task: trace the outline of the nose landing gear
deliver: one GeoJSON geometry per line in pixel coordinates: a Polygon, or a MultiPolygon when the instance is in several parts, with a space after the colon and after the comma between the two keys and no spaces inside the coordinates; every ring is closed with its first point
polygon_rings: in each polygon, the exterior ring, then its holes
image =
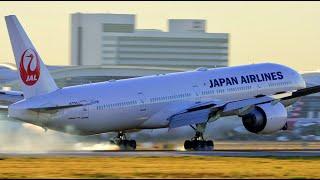
{"type": "Polygon", "coordinates": [[[120,131],[116,137],[112,140],[111,141],[112,144],[115,144],[119,146],[120,150],[136,150],[136,141],[134,140],[128,140],[125,133],[122,131],[120,131]]]}

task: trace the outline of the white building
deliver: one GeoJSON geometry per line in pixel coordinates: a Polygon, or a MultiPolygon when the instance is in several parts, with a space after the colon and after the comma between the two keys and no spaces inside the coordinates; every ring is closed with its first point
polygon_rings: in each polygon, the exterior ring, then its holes
{"type": "Polygon", "coordinates": [[[161,66],[187,68],[206,67],[222,67],[228,65],[228,33],[206,33],[206,20],[171,19],[168,23],[169,32],[164,32],[160,30],[140,30],[135,28],[135,15],[123,14],[87,14],[77,13],[71,15],[71,65],[124,65],[147,66],[161,66]]]}

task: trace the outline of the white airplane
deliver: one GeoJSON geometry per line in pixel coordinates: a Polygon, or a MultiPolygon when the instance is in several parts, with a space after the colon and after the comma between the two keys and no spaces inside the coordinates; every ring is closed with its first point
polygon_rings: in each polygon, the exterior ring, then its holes
{"type": "Polygon", "coordinates": [[[213,150],[213,140],[206,140],[203,136],[207,124],[225,116],[236,115],[241,117],[244,127],[252,133],[267,134],[286,129],[287,123],[287,112],[286,107],[297,101],[298,97],[320,92],[320,86],[306,88],[306,84],[301,75],[291,68],[277,64],[267,63],[210,69],[202,68],[192,71],[148,76],[121,80],[58,88],[35,48],[20,24],[15,15],[5,16],[5,18],[19,74],[22,92],[3,91],[2,95],[23,97],[23,99],[4,107],[10,118],[29,123],[48,129],[79,135],[90,135],[109,132],[118,132],[118,136],[114,138],[114,143],[126,149],[136,149],[136,141],[127,139],[125,133],[145,129],[167,128],[171,129],[183,126],[191,126],[195,132],[195,136],[190,140],[185,141],[184,146],[186,150],[213,150]]]}

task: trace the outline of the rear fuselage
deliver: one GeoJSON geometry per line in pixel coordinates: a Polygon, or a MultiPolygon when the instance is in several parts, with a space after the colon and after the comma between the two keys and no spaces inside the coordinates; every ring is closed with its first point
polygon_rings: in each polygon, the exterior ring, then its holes
{"type": "Polygon", "coordinates": [[[260,95],[270,95],[281,92],[288,92],[303,88],[305,87],[305,83],[300,74],[288,67],[276,64],[268,63],[257,64],[213,69],[201,69],[192,71],[150,76],[121,80],[82,85],[63,88],[47,94],[26,99],[13,104],[9,108],[9,116],[30,123],[51,129],[70,133],[87,135],[122,130],[154,128],[163,128],[168,126],[168,118],[174,114],[196,104],[214,100],[223,102],[250,98],[260,95]],[[39,112],[26,109],[31,104],[49,104],[54,105],[78,103],[80,102],[93,102],[88,105],[49,111],[39,112]]]}

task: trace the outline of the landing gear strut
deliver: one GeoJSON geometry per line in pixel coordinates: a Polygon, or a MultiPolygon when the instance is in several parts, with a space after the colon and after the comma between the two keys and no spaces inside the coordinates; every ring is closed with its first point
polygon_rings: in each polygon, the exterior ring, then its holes
{"type": "Polygon", "coordinates": [[[194,137],[190,140],[186,140],[184,143],[184,146],[185,150],[190,151],[190,150],[199,151],[212,151],[214,147],[214,144],[212,140],[205,140],[203,136],[203,135],[205,128],[206,124],[196,124],[196,128],[195,128],[192,126],[191,126],[195,131],[196,132],[194,137]]]}
{"type": "Polygon", "coordinates": [[[135,150],[136,148],[136,141],[134,140],[128,140],[125,133],[123,131],[119,131],[117,136],[112,140],[111,139],[111,143],[115,144],[119,146],[120,150],[135,150]]]}

